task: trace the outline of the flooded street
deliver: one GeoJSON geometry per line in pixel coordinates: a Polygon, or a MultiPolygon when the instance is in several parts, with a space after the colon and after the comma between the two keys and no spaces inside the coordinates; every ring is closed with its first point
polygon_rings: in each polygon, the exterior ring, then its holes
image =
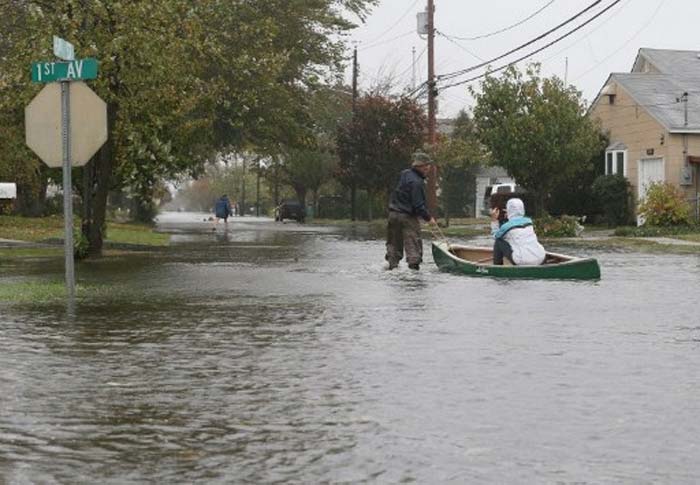
{"type": "MultiPolygon", "coordinates": [[[[426,240],[426,260],[420,272],[383,270],[384,241],[360,229],[275,223],[268,219],[234,218],[227,229],[202,220],[206,214],[161,215],[159,229],[173,234],[170,248],[77,265],[78,283],[103,285],[99,299],[79,302],[72,318],[60,304],[0,306],[0,483],[358,483],[698,483],[700,479],[700,309],[700,256],[593,252],[602,266],[600,282],[508,281],[443,274],[436,269],[426,240]]],[[[0,263],[0,281],[28,277],[62,278],[62,260],[0,263]]],[[[579,249],[550,248],[581,256],[579,249]]]]}

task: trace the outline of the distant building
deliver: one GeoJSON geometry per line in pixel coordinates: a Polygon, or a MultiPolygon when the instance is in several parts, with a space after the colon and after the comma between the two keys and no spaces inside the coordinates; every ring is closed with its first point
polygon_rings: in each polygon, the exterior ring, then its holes
{"type": "Polygon", "coordinates": [[[700,51],[684,51],[641,48],[638,53],[630,73],[614,73],[610,75],[591,106],[590,115],[600,121],[602,128],[610,135],[610,144],[605,151],[605,174],[622,174],[629,180],[637,200],[643,199],[650,182],[658,181],[669,182],[681,188],[689,200],[696,200],[700,191],[700,51]]]}
{"type": "Polygon", "coordinates": [[[12,212],[14,205],[15,200],[17,196],[17,188],[15,183],[0,183],[0,215],[4,214],[8,214],[12,212]]]}
{"type": "Polygon", "coordinates": [[[0,199],[16,199],[17,195],[17,189],[15,183],[0,183],[0,199]]]}
{"type": "Polygon", "coordinates": [[[448,136],[452,134],[454,130],[456,120],[451,118],[440,118],[436,120],[436,132],[442,135],[448,136]]]}

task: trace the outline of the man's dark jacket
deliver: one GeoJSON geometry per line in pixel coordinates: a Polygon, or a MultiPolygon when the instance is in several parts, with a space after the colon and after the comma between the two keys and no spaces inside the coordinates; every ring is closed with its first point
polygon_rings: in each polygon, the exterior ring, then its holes
{"type": "Polygon", "coordinates": [[[389,210],[423,218],[426,221],[430,221],[431,216],[427,210],[424,181],[425,177],[417,170],[412,168],[401,171],[399,184],[393,191],[390,198],[389,210]]]}
{"type": "Polygon", "coordinates": [[[231,205],[229,199],[226,197],[222,197],[218,199],[215,205],[215,213],[216,217],[221,218],[228,218],[231,214],[231,205]]]}

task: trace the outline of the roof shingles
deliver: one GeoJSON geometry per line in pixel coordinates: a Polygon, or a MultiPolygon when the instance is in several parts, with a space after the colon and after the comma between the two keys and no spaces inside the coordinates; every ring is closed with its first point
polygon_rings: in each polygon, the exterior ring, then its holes
{"type": "Polygon", "coordinates": [[[639,105],[644,108],[671,132],[696,131],[700,132],[700,59],[698,51],[679,51],[641,48],[632,73],[613,73],[610,78],[624,88],[639,105]],[[645,60],[656,68],[659,73],[633,71],[641,65],[640,60],[645,60]],[[687,109],[688,115],[687,126],[685,122],[685,105],[680,101],[683,93],[688,93],[687,109]]]}

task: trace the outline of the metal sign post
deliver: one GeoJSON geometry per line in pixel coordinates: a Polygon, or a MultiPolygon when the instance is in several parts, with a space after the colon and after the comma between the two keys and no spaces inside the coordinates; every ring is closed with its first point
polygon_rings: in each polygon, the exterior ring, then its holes
{"type": "Polygon", "coordinates": [[[68,296],[72,300],[75,296],[74,244],[73,243],[73,219],[72,196],[71,165],[70,107],[70,82],[61,81],[61,107],[62,129],[63,161],[64,222],[65,236],[64,242],[65,264],[65,278],[68,296]]]}
{"type": "Polygon", "coordinates": [[[34,62],[31,67],[31,81],[47,84],[25,108],[26,143],[49,167],[63,167],[65,276],[69,305],[73,305],[75,294],[74,238],[71,171],[73,166],[84,166],[104,143],[108,137],[107,116],[107,105],[82,81],[97,78],[98,64],[95,59],[74,60],[74,45],[55,36],[54,41],[54,54],[64,61],[34,62]]]}

